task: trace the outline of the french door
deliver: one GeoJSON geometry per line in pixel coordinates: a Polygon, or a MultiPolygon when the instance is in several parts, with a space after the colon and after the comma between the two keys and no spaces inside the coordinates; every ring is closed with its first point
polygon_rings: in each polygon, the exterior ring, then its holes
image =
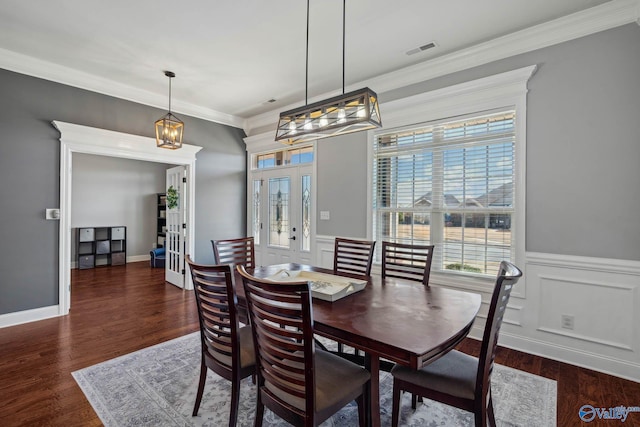
{"type": "Polygon", "coordinates": [[[269,170],[258,170],[251,173],[250,187],[252,204],[251,223],[252,233],[254,237],[257,265],[270,265],[291,262],[309,264],[313,264],[312,239],[314,222],[313,177],[313,169],[311,164],[277,168],[269,170]]]}
{"type": "Polygon", "coordinates": [[[181,288],[185,288],[185,249],[187,219],[186,204],[186,166],[179,166],[166,170],[166,191],[167,199],[166,222],[167,227],[166,231],[165,248],[165,280],[174,285],[181,288]]]}

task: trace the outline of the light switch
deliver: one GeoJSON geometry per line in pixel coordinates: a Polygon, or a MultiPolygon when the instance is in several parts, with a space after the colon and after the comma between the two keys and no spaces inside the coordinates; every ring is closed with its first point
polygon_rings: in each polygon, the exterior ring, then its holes
{"type": "Polygon", "coordinates": [[[330,220],[330,211],[320,211],[320,220],[330,220]]]}
{"type": "Polygon", "coordinates": [[[59,220],[59,217],[60,213],[59,209],[46,209],[45,212],[45,219],[50,220],[59,220]]]}

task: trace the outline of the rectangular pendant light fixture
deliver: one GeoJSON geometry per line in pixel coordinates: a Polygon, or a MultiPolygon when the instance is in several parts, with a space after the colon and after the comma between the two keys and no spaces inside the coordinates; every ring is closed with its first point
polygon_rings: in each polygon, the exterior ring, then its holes
{"type": "Polygon", "coordinates": [[[381,126],[380,115],[377,94],[368,87],[284,112],[280,114],[275,140],[291,145],[332,136],[371,129],[381,126]]]}

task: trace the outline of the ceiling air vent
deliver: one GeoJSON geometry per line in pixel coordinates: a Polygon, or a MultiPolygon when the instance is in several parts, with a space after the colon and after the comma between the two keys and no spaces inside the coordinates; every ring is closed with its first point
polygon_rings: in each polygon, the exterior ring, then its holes
{"type": "Polygon", "coordinates": [[[411,55],[425,51],[436,47],[436,46],[435,42],[431,42],[426,44],[410,50],[406,52],[406,55],[411,55]]]}

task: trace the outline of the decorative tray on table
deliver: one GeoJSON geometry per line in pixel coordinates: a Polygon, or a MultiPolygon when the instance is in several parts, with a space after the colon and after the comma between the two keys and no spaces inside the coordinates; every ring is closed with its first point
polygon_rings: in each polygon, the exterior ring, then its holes
{"type": "Polygon", "coordinates": [[[277,282],[291,282],[307,280],[310,284],[312,297],[331,302],[335,301],[357,292],[363,290],[367,283],[367,280],[360,280],[352,278],[323,273],[306,271],[292,271],[284,269],[279,271],[275,274],[266,278],[266,279],[277,282]]]}

